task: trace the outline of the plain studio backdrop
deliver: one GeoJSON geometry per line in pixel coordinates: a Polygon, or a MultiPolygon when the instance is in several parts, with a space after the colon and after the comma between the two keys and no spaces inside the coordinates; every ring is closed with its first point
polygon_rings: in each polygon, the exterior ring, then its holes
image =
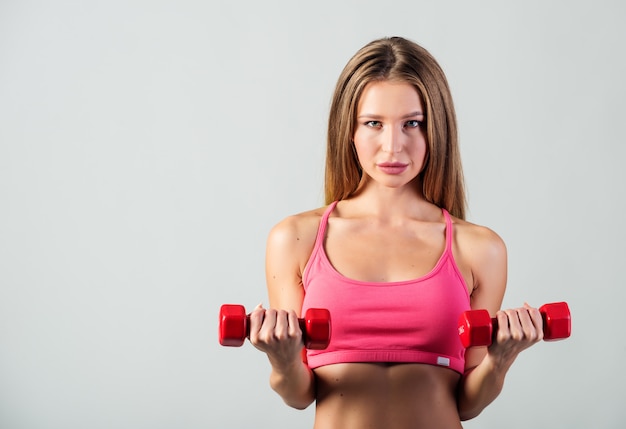
{"type": "Polygon", "coordinates": [[[623,364],[626,360],[624,253],[626,74],[626,8],[621,1],[388,1],[236,2],[119,0],[83,1],[1,0],[0,5],[0,428],[5,429],[84,429],[311,428],[315,406],[303,411],[289,409],[269,387],[267,358],[247,343],[241,348],[221,348],[217,338],[218,309],[222,303],[267,304],[264,273],[265,241],[270,228],[285,216],[323,205],[323,170],[326,124],[331,94],[342,67],[356,50],[378,36],[402,35],[423,45],[439,60],[448,77],[456,104],[470,206],[468,220],[491,227],[503,237],[509,249],[509,280],[504,307],[566,300],[572,311],[573,336],[565,341],[539,344],[521,354],[509,374],[501,396],[465,428],[623,428],[626,423],[623,364]]]}

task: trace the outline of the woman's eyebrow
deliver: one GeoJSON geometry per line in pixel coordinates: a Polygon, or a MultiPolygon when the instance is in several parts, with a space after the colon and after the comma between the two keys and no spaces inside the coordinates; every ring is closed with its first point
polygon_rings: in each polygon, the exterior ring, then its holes
{"type": "MultiPolygon", "coordinates": [[[[364,113],[357,116],[358,119],[362,118],[379,119],[383,118],[384,116],[382,115],[366,113],[364,113]]],[[[402,116],[402,118],[406,118],[420,116],[426,116],[420,111],[416,111],[412,112],[402,116]]]]}
{"type": "Polygon", "coordinates": [[[414,111],[416,112],[412,112],[404,116],[404,118],[419,116],[426,116],[420,111],[414,111]]]}

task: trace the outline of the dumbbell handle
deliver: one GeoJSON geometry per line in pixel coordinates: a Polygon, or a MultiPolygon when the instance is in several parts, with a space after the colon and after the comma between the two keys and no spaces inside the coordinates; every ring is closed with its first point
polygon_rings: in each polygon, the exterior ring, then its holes
{"type": "MultiPolygon", "coordinates": [[[[246,314],[242,306],[233,304],[223,304],[220,309],[219,332],[219,338],[220,344],[224,346],[237,347],[242,345],[245,338],[249,338],[250,332],[250,316],[246,314]]],[[[305,317],[298,319],[299,326],[302,332],[302,339],[304,344],[307,349],[325,349],[329,344],[331,333],[330,312],[326,309],[311,308],[306,311],[305,317]]]]}
{"type": "MultiPolygon", "coordinates": [[[[494,340],[498,330],[498,322],[496,318],[491,318],[486,310],[471,310],[463,313],[459,319],[459,335],[464,347],[483,346],[489,346],[494,340]]],[[[554,341],[567,338],[571,335],[571,315],[567,303],[563,302],[556,302],[543,305],[539,308],[543,321],[544,340],[549,341],[554,341]]]]}

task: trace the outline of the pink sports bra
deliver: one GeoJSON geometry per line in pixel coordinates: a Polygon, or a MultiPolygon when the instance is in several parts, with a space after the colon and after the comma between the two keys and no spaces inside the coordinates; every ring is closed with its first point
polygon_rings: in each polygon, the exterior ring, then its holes
{"type": "Polygon", "coordinates": [[[418,279],[393,282],[364,282],[345,277],[332,266],[324,250],[325,233],[329,216],[338,202],[334,202],[328,206],[322,217],[313,250],[303,275],[303,283],[305,290],[302,314],[309,308],[327,308],[331,313],[332,332],[330,344],[325,350],[307,350],[308,365],[312,368],[338,363],[357,362],[392,362],[421,363],[447,367],[462,374],[464,370],[464,350],[458,335],[458,318],[462,312],[470,309],[470,300],[465,282],[453,258],[452,249],[453,228],[450,216],[446,210],[442,209],[446,222],[445,249],[435,267],[427,274],[418,279]]]}

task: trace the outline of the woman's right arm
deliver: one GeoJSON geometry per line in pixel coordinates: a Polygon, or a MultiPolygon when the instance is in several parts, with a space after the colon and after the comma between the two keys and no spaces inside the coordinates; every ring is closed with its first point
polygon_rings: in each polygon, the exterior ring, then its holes
{"type": "Polygon", "coordinates": [[[313,372],[303,360],[303,351],[302,334],[298,321],[301,311],[304,295],[302,280],[302,272],[311,252],[318,226],[310,219],[300,216],[292,216],[278,223],[269,233],[266,251],[266,278],[270,307],[266,310],[260,306],[254,309],[250,316],[250,340],[253,345],[267,354],[271,366],[270,385],[282,398],[286,404],[294,408],[303,409],[309,406],[315,399],[315,382],[313,372]]]}

